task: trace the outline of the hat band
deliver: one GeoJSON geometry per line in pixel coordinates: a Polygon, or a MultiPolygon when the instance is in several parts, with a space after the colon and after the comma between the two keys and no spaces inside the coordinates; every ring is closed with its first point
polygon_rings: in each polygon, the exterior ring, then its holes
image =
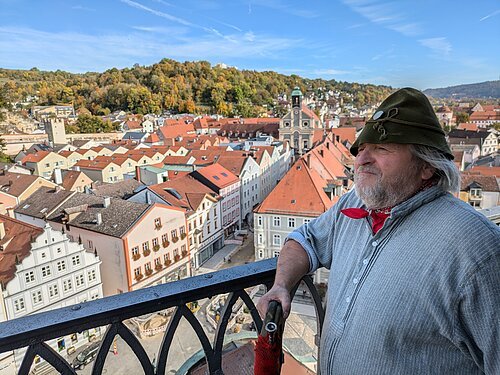
{"type": "Polygon", "coordinates": [[[438,128],[435,126],[419,123],[406,121],[393,118],[383,118],[385,119],[374,120],[370,120],[365,123],[367,124],[372,123],[376,124],[378,123],[382,124],[387,121],[411,126],[424,128],[438,133],[442,135],[446,135],[444,131],[442,129],[438,128]]]}

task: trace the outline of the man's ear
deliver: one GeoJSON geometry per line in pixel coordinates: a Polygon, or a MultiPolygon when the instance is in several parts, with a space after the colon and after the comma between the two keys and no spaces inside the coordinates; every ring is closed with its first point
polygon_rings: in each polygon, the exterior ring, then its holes
{"type": "Polygon", "coordinates": [[[424,163],[421,170],[421,176],[422,180],[426,181],[433,177],[435,173],[436,169],[428,164],[429,163],[424,163]]]}

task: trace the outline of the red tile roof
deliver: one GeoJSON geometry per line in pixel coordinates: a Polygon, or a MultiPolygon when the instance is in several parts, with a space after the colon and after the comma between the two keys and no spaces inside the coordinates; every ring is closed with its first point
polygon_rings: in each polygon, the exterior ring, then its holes
{"type": "Polygon", "coordinates": [[[316,217],[328,210],[334,203],[328,197],[322,188],[327,184],[314,169],[309,168],[305,160],[301,157],[292,167],[257,209],[256,213],[283,214],[311,217],[316,217]]]}
{"type": "Polygon", "coordinates": [[[204,177],[209,181],[220,189],[222,189],[238,182],[239,178],[231,172],[218,163],[216,163],[211,165],[197,170],[196,173],[198,173],[204,177]]]}
{"type": "Polygon", "coordinates": [[[0,254],[0,281],[5,285],[13,279],[17,268],[16,265],[16,257],[18,262],[22,262],[31,252],[31,241],[33,240],[43,233],[43,229],[22,222],[4,215],[0,215],[0,220],[3,224],[5,229],[5,234],[4,238],[0,239],[0,246],[4,247],[0,254]]]}
{"type": "Polygon", "coordinates": [[[195,129],[192,123],[190,124],[167,125],[160,127],[159,127],[158,131],[160,132],[163,139],[170,138],[175,138],[181,136],[186,136],[190,134],[195,134],[195,129]]]}
{"type": "Polygon", "coordinates": [[[22,160],[22,164],[26,164],[27,162],[31,162],[38,163],[51,153],[50,151],[38,151],[38,152],[31,154],[26,155],[22,160]]]}
{"type": "Polygon", "coordinates": [[[83,182],[87,181],[87,182],[91,183],[93,181],[84,173],[80,171],[69,170],[67,171],[66,171],[63,178],[62,187],[66,190],[72,190],[73,187],[78,181],[83,182]]]}
{"type": "Polygon", "coordinates": [[[500,179],[500,166],[496,167],[488,166],[477,166],[473,167],[469,170],[467,172],[475,174],[480,174],[486,176],[494,176],[500,179]]]}
{"type": "Polygon", "coordinates": [[[346,141],[350,143],[351,145],[355,142],[356,136],[356,128],[354,127],[342,127],[338,128],[332,128],[331,131],[332,132],[334,136],[339,136],[341,141],[346,141]]]}
{"type": "Polygon", "coordinates": [[[457,128],[457,129],[473,131],[478,131],[479,129],[477,125],[478,124],[472,123],[460,123],[457,128]]]}

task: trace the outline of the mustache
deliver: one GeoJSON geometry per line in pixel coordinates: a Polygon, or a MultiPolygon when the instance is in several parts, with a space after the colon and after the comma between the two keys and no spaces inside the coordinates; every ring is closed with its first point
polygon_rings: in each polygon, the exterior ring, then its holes
{"type": "Polygon", "coordinates": [[[361,172],[365,172],[370,173],[377,175],[380,175],[380,171],[376,168],[372,166],[360,166],[355,170],[355,174],[357,174],[361,172]]]}

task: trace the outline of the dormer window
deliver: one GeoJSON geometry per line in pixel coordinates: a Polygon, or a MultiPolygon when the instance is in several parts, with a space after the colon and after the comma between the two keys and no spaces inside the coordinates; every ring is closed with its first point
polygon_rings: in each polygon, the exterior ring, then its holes
{"type": "Polygon", "coordinates": [[[284,123],[285,127],[290,127],[290,121],[289,123],[288,121],[284,123]]]}
{"type": "Polygon", "coordinates": [[[482,189],[478,188],[471,188],[470,191],[470,195],[474,197],[476,197],[478,198],[482,196],[482,189]]]}

